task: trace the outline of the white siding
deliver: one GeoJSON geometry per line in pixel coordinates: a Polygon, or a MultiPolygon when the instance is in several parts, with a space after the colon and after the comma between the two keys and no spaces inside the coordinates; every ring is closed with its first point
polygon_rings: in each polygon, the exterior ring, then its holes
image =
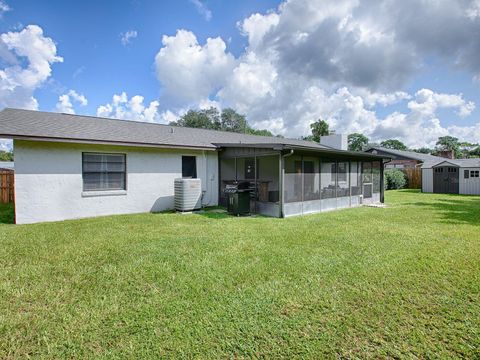
{"type": "Polygon", "coordinates": [[[432,193],[433,191],[433,169],[429,168],[431,169],[422,169],[422,192],[428,193],[432,193]]]}
{"type": "Polygon", "coordinates": [[[207,151],[169,150],[113,146],[22,141],[16,140],[14,144],[16,161],[15,182],[16,206],[16,220],[18,224],[89,217],[103,215],[135,213],[173,209],[174,179],[181,176],[182,168],[181,155],[197,155],[197,176],[201,178],[204,192],[203,203],[207,205],[218,205],[218,156],[216,152],[207,151]],[[122,192],[103,193],[99,192],[97,197],[83,193],[82,168],[82,152],[125,153],[127,166],[127,190],[122,192]]]}
{"type": "Polygon", "coordinates": [[[474,178],[470,177],[467,179],[465,179],[464,174],[465,170],[472,171],[479,171],[480,169],[480,168],[476,167],[478,168],[462,168],[460,169],[459,184],[459,192],[460,194],[471,195],[480,195],[480,178],[474,178]]]}

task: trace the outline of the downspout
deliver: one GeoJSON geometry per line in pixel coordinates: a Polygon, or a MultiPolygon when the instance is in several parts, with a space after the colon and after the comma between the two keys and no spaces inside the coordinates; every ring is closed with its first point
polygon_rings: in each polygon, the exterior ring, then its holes
{"type": "Polygon", "coordinates": [[[285,158],[293,155],[295,150],[291,149],[290,148],[290,152],[286,154],[281,154],[280,152],[280,168],[279,166],[280,177],[279,181],[280,185],[279,188],[280,194],[279,198],[280,202],[280,217],[283,218],[284,216],[283,205],[284,207],[284,188],[283,190],[284,184],[284,177],[285,173],[284,166],[284,160],[285,158]]]}
{"type": "Polygon", "coordinates": [[[208,194],[208,202],[205,198],[205,202],[202,201],[202,202],[202,207],[210,205],[211,198],[211,194],[209,191],[209,187],[211,191],[211,179],[208,178],[208,169],[207,171],[208,166],[207,157],[205,152],[204,150],[202,151],[204,162],[204,177],[206,182],[205,186],[205,190],[202,189],[202,200],[205,195],[208,194]]]}

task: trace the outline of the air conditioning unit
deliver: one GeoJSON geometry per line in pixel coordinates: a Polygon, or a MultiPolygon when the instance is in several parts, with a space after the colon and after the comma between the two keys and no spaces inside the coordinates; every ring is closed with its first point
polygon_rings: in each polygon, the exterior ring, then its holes
{"type": "Polygon", "coordinates": [[[201,208],[202,188],[201,183],[201,179],[181,178],[176,178],[174,184],[174,202],[176,211],[186,212],[195,210],[201,208]]]}

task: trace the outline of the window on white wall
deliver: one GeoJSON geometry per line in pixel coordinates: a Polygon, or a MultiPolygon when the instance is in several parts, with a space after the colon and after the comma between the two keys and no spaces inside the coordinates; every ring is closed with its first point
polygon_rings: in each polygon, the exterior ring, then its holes
{"type": "Polygon", "coordinates": [[[196,160],[196,156],[182,156],[182,178],[197,178],[196,160]]]}
{"type": "Polygon", "coordinates": [[[111,154],[89,153],[82,153],[82,166],[83,188],[84,191],[126,190],[126,154],[111,154]]]}
{"type": "Polygon", "coordinates": [[[480,171],[478,170],[474,170],[470,171],[470,177],[473,178],[479,178],[480,176],[480,171]]]}

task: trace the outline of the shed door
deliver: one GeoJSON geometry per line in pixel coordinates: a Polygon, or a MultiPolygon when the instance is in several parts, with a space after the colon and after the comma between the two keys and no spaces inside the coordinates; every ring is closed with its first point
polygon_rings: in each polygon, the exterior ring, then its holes
{"type": "Polygon", "coordinates": [[[440,167],[434,168],[433,181],[433,193],[459,194],[459,168],[455,167],[443,166],[445,167],[440,167]]]}

